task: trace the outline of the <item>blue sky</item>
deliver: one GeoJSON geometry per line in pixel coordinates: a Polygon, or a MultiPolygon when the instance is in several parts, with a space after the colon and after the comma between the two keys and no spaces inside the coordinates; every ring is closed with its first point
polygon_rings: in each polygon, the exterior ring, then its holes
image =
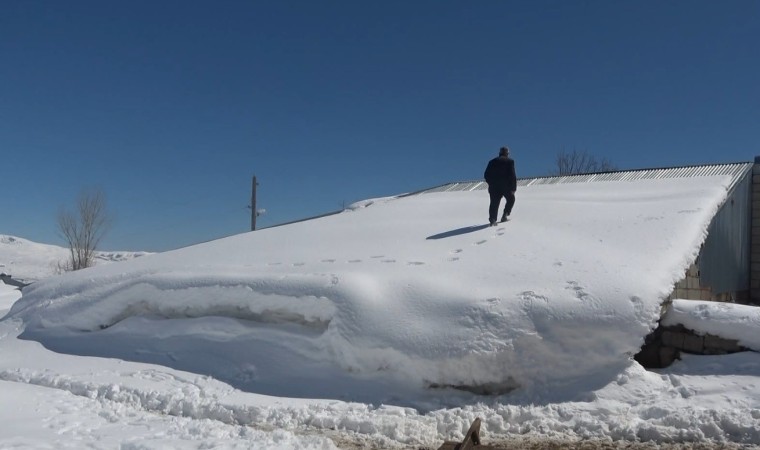
{"type": "MultiPolygon", "coordinates": [[[[403,193],[456,180],[479,179],[488,160],[504,145],[510,145],[520,177],[551,174],[559,150],[586,150],[624,169],[751,160],[760,153],[760,2],[752,0],[712,1],[353,1],[57,1],[5,0],[0,15],[0,154],[2,158],[0,233],[61,246],[54,221],[60,207],[71,207],[82,188],[102,187],[115,221],[101,248],[107,250],[166,250],[249,230],[251,176],[259,177],[260,227],[332,211],[357,200],[403,193]]],[[[519,194],[514,216],[519,217],[519,194]]]]}

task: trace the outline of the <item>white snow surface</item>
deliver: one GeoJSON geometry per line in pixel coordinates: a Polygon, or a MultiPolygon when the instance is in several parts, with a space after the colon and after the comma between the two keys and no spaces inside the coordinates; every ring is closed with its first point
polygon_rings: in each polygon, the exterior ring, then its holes
{"type": "Polygon", "coordinates": [[[21,297],[21,291],[14,286],[10,286],[0,282],[0,317],[4,316],[10,309],[13,304],[21,297]]]}
{"type": "MultiPolygon", "coordinates": [[[[0,234],[0,273],[5,273],[23,281],[29,282],[49,277],[60,272],[58,267],[68,259],[69,249],[60,246],[38,243],[14,236],[0,234]]],[[[146,255],[149,252],[115,251],[95,251],[95,264],[101,264],[122,261],[146,255]]]]}
{"type": "MultiPolygon", "coordinates": [[[[484,227],[488,198],[484,191],[440,193],[362,201],[342,214],[244,234],[191,247],[43,279],[27,287],[0,324],[0,405],[24,404],[21,408],[0,406],[0,424],[5,419],[14,426],[0,433],[0,446],[126,448],[333,448],[344,444],[380,448],[432,446],[463,436],[474,417],[483,418],[483,435],[487,441],[526,435],[552,438],[760,444],[760,358],[756,352],[704,357],[687,356],[666,371],[647,372],[631,359],[660,318],[661,303],[697,255],[710,220],[725,197],[729,177],[714,177],[521,187],[512,220],[493,228],[484,227]]],[[[726,311],[715,335],[746,313],[726,311]]],[[[18,294],[0,289],[0,312],[18,294]]]]}

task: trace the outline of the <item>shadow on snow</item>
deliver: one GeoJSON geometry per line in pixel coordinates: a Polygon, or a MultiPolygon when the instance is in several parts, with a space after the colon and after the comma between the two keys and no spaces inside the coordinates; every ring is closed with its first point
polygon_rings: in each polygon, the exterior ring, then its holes
{"type": "Polygon", "coordinates": [[[485,229],[489,227],[488,223],[481,225],[477,225],[465,227],[441,233],[429,236],[425,239],[429,240],[435,240],[447,238],[470,233],[485,229]]]}

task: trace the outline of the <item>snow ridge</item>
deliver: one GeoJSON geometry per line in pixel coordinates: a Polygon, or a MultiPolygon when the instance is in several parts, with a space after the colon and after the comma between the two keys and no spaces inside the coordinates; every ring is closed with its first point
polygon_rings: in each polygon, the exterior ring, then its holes
{"type": "Polygon", "coordinates": [[[278,280],[222,274],[212,277],[201,274],[175,272],[162,274],[137,272],[128,276],[124,274],[95,283],[85,280],[65,287],[57,286],[50,293],[50,285],[33,285],[28,288],[28,297],[24,297],[14,305],[11,314],[24,312],[33,316],[36,323],[49,327],[59,325],[83,331],[94,331],[107,328],[127,318],[135,316],[154,316],[167,319],[219,316],[264,323],[293,323],[325,331],[335,312],[335,305],[325,297],[330,293],[327,287],[336,282],[332,276],[291,275],[278,280]],[[66,301],[40,304],[24,300],[33,296],[68,298],[85,292],[82,302],[73,305],[66,301]],[[76,317],[68,317],[68,312],[75,305],[77,309],[76,317]],[[208,298],[217,298],[213,303],[208,298]]]}
{"type": "MultiPolygon", "coordinates": [[[[0,380],[32,384],[66,391],[76,395],[103,402],[112,402],[147,411],[197,420],[211,420],[234,426],[268,427],[291,430],[306,426],[319,430],[355,433],[376,447],[417,446],[434,446],[447,439],[461,439],[474,418],[479,416],[483,421],[483,431],[491,441],[507,440],[516,436],[539,436],[566,440],[601,439],[671,443],[705,442],[750,444],[760,442],[760,429],[756,426],[760,417],[760,409],[752,408],[748,411],[704,407],[664,408],[659,405],[660,397],[669,398],[675,403],[696,393],[679,376],[642,373],[642,369],[633,366],[618,377],[616,383],[599,392],[598,396],[618,397],[628,383],[642,383],[633,379],[644,379],[653,394],[650,399],[633,405],[611,402],[606,410],[600,411],[585,402],[533,404],[527,399],[509,404],[490,402],[457,408],[434,411],[423,415],[410,408],[324,401],[290,406],[247,403],[245,395],[205,377],[186,378],[152,370],[143,370],[117,375],[123,379],[120,383],[94,381],[53,372],[22,369],[0,371],[0,380]],[[155,383],[155,389],[147,388],[146,384],[155,383]]],[[[745,360],[758,369],[760,358],[745,360]]]]}

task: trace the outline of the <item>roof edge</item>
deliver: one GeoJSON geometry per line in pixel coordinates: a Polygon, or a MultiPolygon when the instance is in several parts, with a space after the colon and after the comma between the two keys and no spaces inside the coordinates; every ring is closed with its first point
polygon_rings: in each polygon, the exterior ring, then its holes
{"type": "MultiPolygon", "coordinates": [[[[623,170],[567,175],[555,175],[526,178],[518,178],[518,186],[525,186],[549,184],[556,184],[610,181],[635,181],[647,179],[684,178],[702,176],[727,175],[733,178],[727,189],[731,191],[735,184],[751,171],[754,162],[740,162],[738,163],[730,163],[695,165],[671,167],[623,170]]],[[[453,182],[407,194],[412,195],[423,193],[458,191],[467,191],[485,189],[487,186],[483,180],[453,182]]]]}

